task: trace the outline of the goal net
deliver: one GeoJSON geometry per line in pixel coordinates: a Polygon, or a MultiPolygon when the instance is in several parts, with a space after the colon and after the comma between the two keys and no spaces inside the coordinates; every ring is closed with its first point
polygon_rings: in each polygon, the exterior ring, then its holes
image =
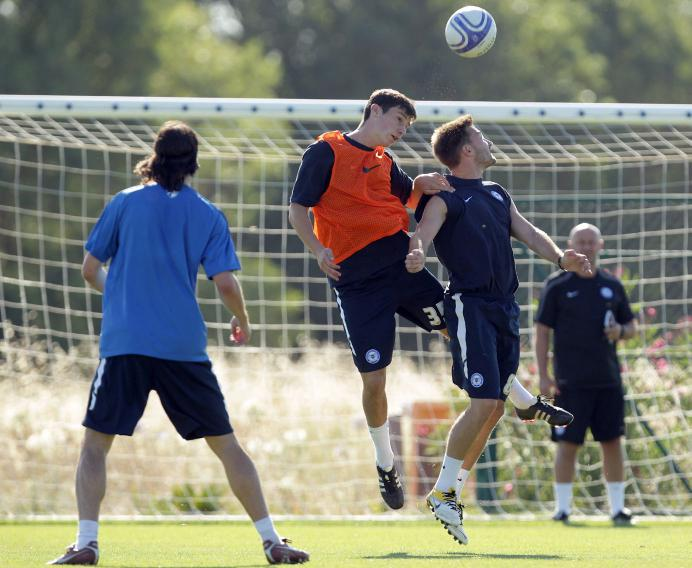
{"type": "MultiPolygon", "coordinates": [[[[373,452],[360,405],[360,379],[352,363],[332,293],[316,263],[289,226],[286,207],[303,150],[322,132],[356,127],[363,101],[114,98],[0,96],[0,433],[6,450],[0,454],[0,517],[75,514],[73,482],[90,380],[97,366],[97,339],[101,322],[101,296],[84,285],[80,272],[84,241],[107,201],[119,190],[137,183],[132,167],[149,152],[156,130],[165,119],[184,119],[200,137],[200,170],[192,184],[227,215],[243,266],[241,278],[254,328],[252,345],[239,349],[228,342],[228,317],[209,282],[200,274],[197,292],[208,327],[210,350],[236,433],[257,464],[272,512],[289,515],[371,515],[384,512],[374,473],[373,452]]],[[[436,125],[468,111],[495,145],[498,162],[488,174],[510,191],[520,211],[564,247],[570,228],[581,221],[599,225],[606,242],[600,265],[622,278],[641,324],[639,335],[620,347],[627,396],[626,501],[637,514],[689,514],[691,457],[690,314],[690,195],[692,148],[692,106],[426,102],[417,104],[419,119],[392,151],[409,175],[440,170],[430,151],[429,138],[436,125]]],[[[108,515],[234,514],[243,511],[226,486],[223,470],[202,441],[181,442],[153,396],[134,437],[117,439],[109,458],[109,489],[101,511],[108,515]]],[[[393,440],[401,460],[408,499],[403,515],[423,512],[422,498],[435,479],[449,424],[466,405],[466,396],[451,385],[449,355],[443,341],[400,320],[388,383],[393,440]]],[[[546,515],[553,508],[553,447],[546,424],[526,425],[517,420],[510,405],[465,491],[467,506],[478,513],[546,515]]],[[[542,283],[554,268],[514,242],[520,285],[522,360],[519,378],[536,390],[537,379],[531,346],[533,320],[542,283]]],[[[586,515],[608,512],[598,445],[589,440],[579,457],[574,509],[586,515]]],[[[428,266],[443,281],[446,274],[433,257],[428,266]]]]}

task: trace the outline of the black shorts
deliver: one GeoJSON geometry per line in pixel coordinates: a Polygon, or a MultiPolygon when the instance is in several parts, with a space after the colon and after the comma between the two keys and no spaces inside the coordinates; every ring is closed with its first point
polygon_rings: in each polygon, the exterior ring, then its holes
{"type": "Polygon", "coordinates": [[[557,405],[574,414],[574,420],[568,427],[558,428],[552,427],[552,440],[556,442],[565,441],[580,445],[585,441],[586,429],[590,429],[594,440],[601,442],[606,442],[624,435],[625,431],[624,414],[625,409],[624,400],[624,393],[621,385],[612,388],[590,389],[575,389],[561,388],[560,394],[556,396],[555,401],[557,405]]]}
{"type": "Polygon", "coordinates": [[[211,362],[190,362],[167,360],[138,355],[121,355],[101,359],[91,387],[86,415],[83,422],[84,426],[105,434],[132,435],[137,424],[145,409],[150,391],[155,389],[166,413],[180,435],[187,440],[210,436],[225,435],[233,431],[217,379],[212,371],[211,362]]]}
{"type": "Polygon", "coordinates": [[[519,307],[514,300],[502,300],[470,296],[458,293],[451,296],[446,296],[444,305],[450,340],[450,347],[452,354],[452,379],[455,384],[466,391],[470,398],[506,400],[519,365],[520,340],[519,331],[519,307]]]}
{"type": "Polygon", "coordinates": [[[396,322],[394,317],[397,313],[427,331],[443,329],[446,327],[442,310],[443,288],[436,278],[427,270],[409,274],[403,260],[378,271],[367,278],[344,286],[334,286],[334,292],[355,365],[361,373],[374,371],[388,366],[391,362],[394,347],[396,322]]]}

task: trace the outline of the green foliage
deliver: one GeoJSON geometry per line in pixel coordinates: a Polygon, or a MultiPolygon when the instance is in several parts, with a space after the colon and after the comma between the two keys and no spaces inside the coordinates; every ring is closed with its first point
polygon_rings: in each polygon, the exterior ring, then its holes
{"type": "Polygon", "coordinates": [[[192,0],[131,0],[127,2],[95,2],[91,0],[66,0],[58,2],[45,2],[41,0],[5,0],[0,11],[0,50],[3,54],[3,71],[0,75],[0,92],[22,94],[36,93],[51,94],[134,96],[150,95],[173,96],[271,96],[281,76],[279,60],[266,55],[261,44],[254,39],[240,44],[212,29],[210,13],[192,0]]]}
{"type": "Polygon", "coordinates": [[[266,0],[262,2],[234,0],[247,38],[260,37],[267,47],[281,52],[286,72],[279,93],[284,96],[362,98],[377,87],[395,87],[418,99],[466,100],[612,100],[646,102],[688,102],[692,84],[692,11],[687,0],[673,0],[662,5],[644,0],[620,0],[577,2],[546,0],[488,0],[482,5],[492,13],[498,25],[497,43],[490,52],[477,60],[457,58],[445,45],[443,30],[447,19],[460,4],[447,0],[424,0],[413,4],[400,1],[370,1],[365,10],[356,0],[266,0]]]}
{"type": "Polygon", "coordinates": [[[170,10],[161,11],[159,36],[153,48],[160,65],[151,75],[149,83],[149,94],[155,96],[197,96],[220,97],[264,97],[271,96],[280,76],[281,70],[279,57],[264,55],[261,43],[256,40],[249,40],[243,46],[228,38],[222,42],[209,26],[209,13],[191,2],[176,2],[170,10]],[[253,80],[238,80],[249,77],[253,80]]]}

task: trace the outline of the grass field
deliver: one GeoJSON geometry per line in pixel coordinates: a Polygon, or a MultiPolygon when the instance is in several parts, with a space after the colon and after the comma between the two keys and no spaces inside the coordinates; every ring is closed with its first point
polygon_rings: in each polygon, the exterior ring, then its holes
{"type": "MultiPolygon", "coordinates": [[[[337,568],[383,567],[410,568],[439,566],[566,567],[574,566],[599,568],[653,565],[657,568],[692,567],[692,522],[641,522],[630,528],[614,528],[604,522],[577,522],[568,527],[548,521],[542,522],[507,521],[467,523],[471,543],[464,547],[457,544],[434,522],[355,522],[278,522],[280,531],[312,554],[311,566],[337,568]]],[[[257,535],[249,523],[115,523],[102,523],[100,539],[102,554],[99,566],[128,568],[143,567],[257,567],[266,566],[257,535]]],[[[57,556],[74,539],[74,523],[0,523],[0,563],[3,568],[38,567],[57,556]]]]}

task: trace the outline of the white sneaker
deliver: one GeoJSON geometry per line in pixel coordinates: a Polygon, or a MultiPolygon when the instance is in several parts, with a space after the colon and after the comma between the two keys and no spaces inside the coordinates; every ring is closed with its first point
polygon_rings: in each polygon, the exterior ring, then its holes
{"type": "Polygon", "coordinates": [[[467,545],[469,541],[468,537],[464,530],[463,525],[454,526],[443,524],[444,527],[447,531],[454,539],[456,541],[463,545],[467,545]]]}
{"type": "Polygon", "coordinates": [[[456,499],[456,493],[454,489],[447,491],[440,491],[433,488],[426,498],[426,503],[436,518],[444,524],[456,527],[462,525],[462,516],[461,509],[456,499]]]}

